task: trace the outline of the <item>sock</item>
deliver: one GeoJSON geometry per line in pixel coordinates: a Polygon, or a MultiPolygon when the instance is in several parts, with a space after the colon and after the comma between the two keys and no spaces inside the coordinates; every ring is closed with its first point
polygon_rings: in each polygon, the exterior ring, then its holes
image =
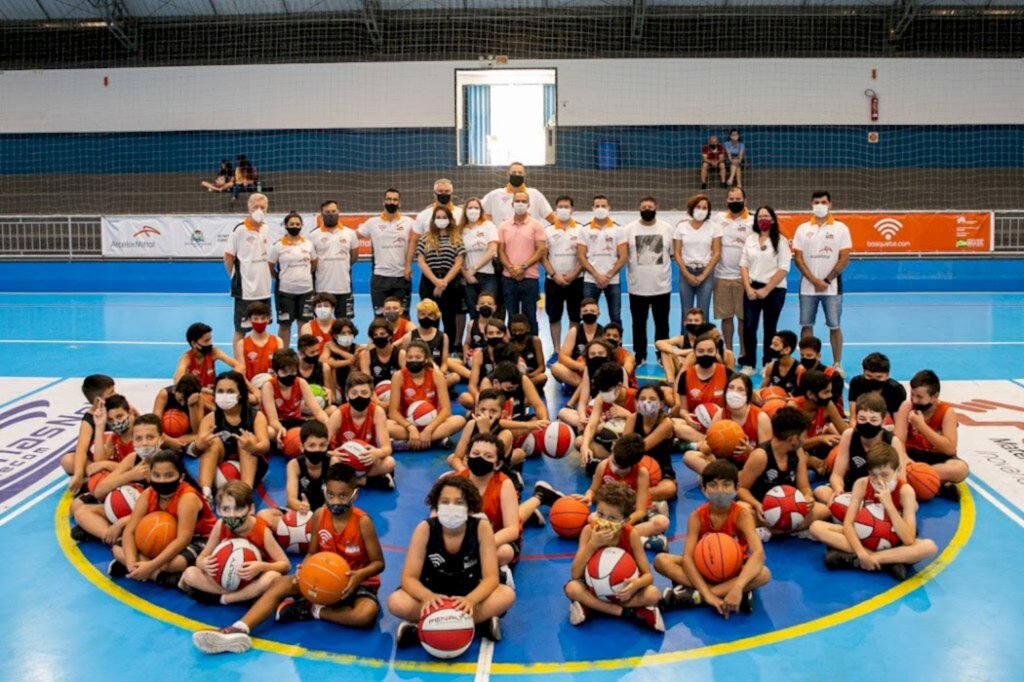
{"type": "Polygon", "coordinates": [[[213,496],[212,489],[208,486],[204,486],[202,489],[202,493],[204,497],[211,497],[213,496]]]}
{"type": "Polygon", "coordinates": [[[313,619],[318,620],[320,619],[320,614],[323,606],[318,604],[311,605],[311,614],[313,619]]]}
{"type": "Polygon", "coordinates": [[[228,605],[228,603],[225,598],[226,598],[226,595],[221,595],[219,599],[219,603],[222,605],[228,605]]]}
{"type": "Polygon", "coordinates": [[[232,627],[238,629],[246,634],[250,634],[250,630],[248,626],[240,620],[232,624],[232,627]]]}

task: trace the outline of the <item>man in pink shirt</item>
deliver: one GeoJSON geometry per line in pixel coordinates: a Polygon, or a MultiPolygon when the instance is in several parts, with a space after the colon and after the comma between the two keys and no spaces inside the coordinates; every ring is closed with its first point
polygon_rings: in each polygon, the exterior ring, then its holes
{"type": "Polygon", "coordinates": [[[499,257],[503,267],[503,294],[506,313],[510,319],[514,314],[523,313],[529,318],[533,336],[539,332],[536,318],[539,293],[539,263],[547,253],[546,236],[544,228],[539,221],[529,215],[529,195],[524,191],[518,191],[513,197],[513,216],[499,225],[499,257]]]}

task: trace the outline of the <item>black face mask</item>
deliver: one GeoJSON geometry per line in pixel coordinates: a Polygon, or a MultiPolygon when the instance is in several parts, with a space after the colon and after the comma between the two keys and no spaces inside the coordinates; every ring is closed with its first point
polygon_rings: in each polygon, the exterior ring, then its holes
{"type": "Polygon", "coordinates": [[[317,466],[321,465],[325,459],[326,455],[326,451],[304,450],[304,456],[308,463],[317,466]]]}
{"type": "Polygon", "coordinates": [[[372,343],[378,348],[385,348],[390,342],[390,338],[383,336],[376,336],[372,338],[372,343]]]}
{"type": "Polygon", "coordinates": [[[519,343],[526,341],[529,335],[528,333],[519,333],[515,334],[511,334],[511,339],[519,343]]]}
{"type": "Polygon", "coordinates": [[[428,317],[422,317],[417,320],[422,328],[429,329],[436,327],[438,324],[438,320],[428,317]]]}
{"type": "Polygon", "coordinates": [[[862,384],[864,392],[872,392],[884,390],[887,382],[881,380],[871,379],[864,379],[862,384]]]}
{"type": "Polygon", "coordinates": [[[504,343],[504,339],[501,337],[490,337],[486,339],[487,345],[492,348],[499,346],[504,343]]]}
{"type": "Polygon", "coordinates": [[[514,187],[519,187],[523,185],[525,180],[525,177],[521,175],[509,175],[509,184],[514,187]]]}
{"type": "Polygon", "coordinates": [[[301,227],[287,227],[286,230],[290,236],[295,237],[299,235],[301,231],[301,227]]]}
{"type": "Polygon", "coordinates": [[[912,403],[912,410],[919,412],[923,412],[928,410],[932,407],[932,403],[924,404],[912,403]]]}
{"type": "Polygon", "coordinates": [[[435,194],[437,202],[441,205],[448,205],[451,201],[451,194],[439,194],[435,194]]]}
{"type": "Polygon", "coordinates": [[[824,407],[828,405],[832,401],[831,397],[827,398],[823,398],[818,395],[813,395],[813,401],[816,405],[820,407],[824,407]]]}
{"type": "Polygon", "coordinates": [[[480,317],[488,318],[492,316],[494,312],[493,308],[489,306],[482,306],[478,309],[478,313],[480,317]]]}
{"type": "Polygon", "coordinates": [[[685,325],[686,332],[691,335],[696,336],[702,325],[698,323],[691,323],[685,325]]]}
{"type": "Polygon", "coordinates": [[[745,201],[731,201],[727,204],[731,213],[736,214],[740,214],[743,210],[745,205],[745,201]]]}
{"type": "Polygon", "coordinates": [[[203,355],[210,355],[213,350],[213,344],[207,345],[197,345],[196,347],[199,353],[203,355]]]}
{"type": "Polygon", "coordinates": [[[319,356],[301,356],[303,361],[307,364],[314,365],[319,361],[319,356]]]}
{"type": "Polygon", "coordinates": [[[350,501],[349,503],[331,504],[326,505],[333,516],[341,516],[348,512],[352,508],[352,504],[350,501]]]}
{"type": "Polygon", "coordinates": [[[801,358],[800,363],[802,367],[806,370],[811,370],[815,368],[818,364],[818,360],[813,358],[801,358]]]}
{"type": "Polygon", "coordinates": [[[493,463],[481,457],[473,457],[471,456],[467,458],[467,465],[473,475],[480,476],[484,476],[493,472],[495,468],[493,463]]]}
{"type": "Polygon", "coordinates": [[[284,386],[292,386],[295,382],[297,378],[297,375],[288,375],[280,376],[279,374],[278,379],[279,383],[284,386]]]}
{"type": "Polygon", "coordinates": [[[586,364],[591,380],[595,375],[600,367],[609,362],[609,358],[605,357],[596,357],[587,359],[586,364]]]}
{"type": "Polygon", "coordinates": [[[399,208],[399,204],[385,203],[384,206],[385,211],[390,214],[393,214],[397,212],[399,208]]]}
{"type": "Polygon", "coordinates": [[[621,343],[617,340],[605,338],[605,340],[606,344],[610,346],[612,349],[617,349],[621,343]]]}
{"type": "Polygon", "coordinates": [[[406,368],[409,372],[413,374],[417,374],[423,371],[426,365],[425,361],[406,361],[406,368]]]}
{"type": "Polygon", "coordinates": [[[584,324],[593,324],[597,322],[598,318],[598,314],[592,313],[585,313],[581,315],[581,319],[584,324]]]}
{"type": "Polygon", "coordinates": [[[646,222],[651,222],[655,220],[656,214],[656,210],[641,210],[640,213],[641,219],[646,222]]]}
{"type": "Polygon", "coordinates": [[[168,496],[173,494],[179,486],[181,480],[176,480],[170,481],[151,482],[150,485],[157,494],[161,496],[168,496]]]}
{"type": "Polygon", "coordinates": [[[707,369],[712,367],[716,361],[716,357],[712,355],[700,355],[695,357],[695,361],[698,366],[703,369],[707,369]]]}
{"type": "Polygon", "coordinates": [[[855,429],[858,435],[865,439],[871,439],[878,435],[882,429],[882,424],[861,423],[857,423],[855,429]]]}
{"type": "Polygon", "coordinates": [[[366,410],[371,402],[371,397],[356,397],[354,398],[349,398],[348,402],[352,409],[361,412],[366,410]]]}
{"type": "Polygon", "coordinates": [[[322,214],[322,218],[323,222],[326,227],[334,227],[338,225],[339,219],[339,214],[328,214],[324,213],[326,214],[322,214]]]}

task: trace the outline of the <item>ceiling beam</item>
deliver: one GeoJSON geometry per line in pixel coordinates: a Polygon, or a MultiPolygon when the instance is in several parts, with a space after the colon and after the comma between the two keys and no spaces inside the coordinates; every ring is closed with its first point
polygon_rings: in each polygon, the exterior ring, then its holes
{"type": "Polygon", "coordinates": [[[377,11],[379,10],[379,4],[378,0],[363,0],[362,5],[362,11],[363,19],[371,41],[375,48],[379,50],[383,47],[383,38],[381,30],[376,18],[377,11]]]}
{"type": "Polygon", "coordinates": [[[45,7],[40,0],[35,0],[36,3],[40,10],[43,14],[46,20],[52,20],[51,16],[45,7]]]}
{"type": "Polygon", "coordinates": [[[642,39],[644,31],[644,27],[646,16],[646,0],[633,0],[632,18],[631,27],[631,36],[633,40],[638,40],[642,39]]]}
{"type": "Polygon", "coordinates": [[[919,6],[917,0],[895,0],[893,5],[892,12],[889,23],[887,39],[891,44],[900,41],[916,16],[919,6]]]}
{"type": "Polygon", "coordinates": [[[123,46],[131,52],[135,53],[139,51],[134,22],[125,7],[121,0],[90,0],[90,4],[102,13],[108,29],[123,46]]]}

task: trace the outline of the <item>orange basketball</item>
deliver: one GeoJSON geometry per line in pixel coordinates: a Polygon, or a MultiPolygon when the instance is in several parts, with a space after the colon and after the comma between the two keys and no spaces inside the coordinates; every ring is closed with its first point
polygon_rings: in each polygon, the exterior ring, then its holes
{"type": "Polygon", "coordinates": [[[177,438],[188,433],[191,429],[189,417],[184,413],[179,410],[169,409],[164,412],[162,418],[162,430],[164,434],[173,438],[177,438]]]}
{"type": "Polygon", "coordinates": [[[320,605],[330,605],[337,602],[348,585],[350,567],[346,560],[334,552],[322,551],[306,558],[298,569],[297,578],[300,591],[309,602],[320,605]]]}
{"type": "Polygon", "coordinates": [[[765,401],[761,409],[765,413],[772,417],[774,416],[776,412],[787,404],[787,399],[773,397],[765,401]]]}
{"type": "Polygon", "coordinates": [[[161,552],[175,539],[177,531],[177,521],[173,515],[165,511],[156,511],[148,514],[141,520],[135,530],[134,536],[136,547],[141,554],[149,558],[155,557],[161,552]]]}
{"type": "Polygon", "coordinates": [[[746,442],[746,435],[740,425],[731,419],[723,419],[712,424],[707,431],[706,440],[713,453],[718,457],[731,457],[735,449],[740,445],[746,442]]]}
{"type": "Polygon", "coordinates": [[[784,389],[778,386],[770,386],[760,390],[759,394],[762,400],[766,402],[771,399],[776,398],[784,400],[788,400],[789,396],[784,389]]]}
{"type": "Polygon", "coordinates": [[[830,451],[826,458],[825,463],[825,467],[828,473],[830,473],[834,470],[834,466],[839,450],[839,445],[835,445],[830,451]]]}
{"type": "Polygon", "coordinates": [[[694,559],[696,566],[701,574],[707,581],[717,584],[731,579],[740,573],[744,562],[744,554],[740,543],[733,537],[724,533],[716,532],[711,532],[704,535],[697,543],[694,554],[694,559]]]}
{"type": "Polygon", "coordinates": [[[90,476],[87,481],[86,486],[89,493],[94,494],[97,487],[106,477],[110,475],[111,471],[107,470],[104,470],[97,472],[90,476]]]}
{"type": "Polygon", "coordinates": [[[549,514],[549,523],[556,534],[565,539],[575,539],[579,537],[589,517],[589,509],[586,504],[576,499],[568,497],[563,497],[554,503],[549,514]]]}
{"type": "Polygon", "coordinates": [[[939,476],[933,467],[929,464],[918,462],[912,462],[906,465],[906,480],[911,485],[914,490],[918,500],[923,501],[931,500],[938,493],[941,483],[939,476]]]}
{"type": "Polygon", "coordinates": [[[296,458],[302,455],[302,444],[300,434],[300,427],[293,427],[286,432],[282,440],[283,450],[284,455],[290,459],[296,458]]]}

